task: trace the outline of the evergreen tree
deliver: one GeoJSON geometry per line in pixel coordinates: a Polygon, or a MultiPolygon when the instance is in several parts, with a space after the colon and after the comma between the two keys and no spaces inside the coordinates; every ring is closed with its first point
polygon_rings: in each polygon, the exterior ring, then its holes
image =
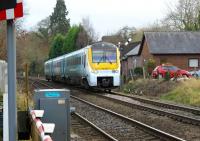
{"type": "Polygon", "coordinates": [[[58,34],[54,37],[51,48],[50,49],[49,55],[49,59],[54,58],[58,56],[62,55],[62,50],[65,38],[64,40],[64,36],[60,35],[62,34],[58,34]]]}
{"type": "Polygon", "coordinates": [[[80,31],[80,27],[75,25],[74,26],[70,28],[67,34],[66,38],[64,42],[63,51],[62,49],[63,53],[64,54],[69,53],[78,49],[77,45],[76,44],[77,38],[80,31]]]}
{"type": "Polygon", "coordinates": [[[55,6],[54,11],[50,17],[50,27],[51,35],[55,36],[55,35],[59,33],[60,34],[65,35],[68,31],[70,27],[70,19],[67,19],[68,12],[65,4],[64,0],[57,0],[56,7],[55,6]]]}

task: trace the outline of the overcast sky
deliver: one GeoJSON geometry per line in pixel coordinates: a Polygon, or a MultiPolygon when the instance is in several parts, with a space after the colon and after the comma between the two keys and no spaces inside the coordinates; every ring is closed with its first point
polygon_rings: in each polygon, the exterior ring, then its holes
{"type": "MultiPolygon", "coordinates": [[[[176,4],[178,0],[65,0],[66,7],[69,12],[68,16],[71,20],[71,24],[79,24],[84,17],[89,17],[91,23],[92,23],[95,30],[100,36],[105,35],[109,33],[112,33],[120,29],[121,27],[126,26],[134,27],[138,28],[146,26],[164,17],[167,12],[167,6],[176,4]]],[[[36,24],[41,20],[48,16],[52,13],[56,3],[56,0],[25,0],[25,4],[29,14],[25,20],[25,26],[27,30],[33,29],[36,24]]]]}

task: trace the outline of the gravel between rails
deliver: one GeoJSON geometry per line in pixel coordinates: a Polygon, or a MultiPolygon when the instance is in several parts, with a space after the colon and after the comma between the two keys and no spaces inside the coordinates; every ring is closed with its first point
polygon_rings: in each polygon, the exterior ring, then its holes
{"type": "Polygon", "coordinates": [[[71,99],[71,105],[75,107],[76,107],[76,112],[77,112],[83,116],[105,131],[110,134],[114,137],[121,141],[145,141],[149,140],[154,141],[160,141],[160,139],[149,134],[131,125],[129,124],[131,123],[127,123],[119,118],[115,117],[112,117],[114,116],[103,111],[98,110],[95,108],[81,102],[77,100],[73,99],[71,99]]]}
{"type": "Polygon", "coordinates": [[[110,141],[107,139],[97,131],[85,122],[78,117],[74,115],[72,115],[71,118],[71,141],[110,141]]]}
{"type": "Polygon", "coordinates": [[[149,125],[169,133],[187,140],[192,141],[199,141],[200,139],[200,127],[188,124],[185,124],[181,122],[176,121],[170,118],[164,116],[160,116],[149,112],[147,111],[143,111],[135,109],[126,106],[120,105],[122,104],[117,104],[109,100],[104,99],[94,95],[88,95],[84,92],[85,93],[78,91],[72,91],[72,94],[76,94],[74,95],[77,96],[94,103],[105,108],[109,109],[134,119],[142,122],[149,125]]]}
{"type": "MultiPolygon", "coordinates": [[[[187,140],[194,141],[199,141],[200,139],[200,127],[198,126],[193,126],[189,124],[184,124],[180,122],[175,121],[169,118],[164,116],[160,116],[144,111],[133,109],[129,107],[120,105],[115,103],[95,96],[92,99],[90,94],[90,96],[87,96],[85,93],[87,92],[82,92],[78,91],[79,94],[84,93],[84,99],[91,101],[98,105],[114,111],[129,117],[140,121],[152,126],[160,129],[171,134],[178,136],[187,140]]],[[[75,90],[72,90],[72,94],[76,93],[76,94],[78,93],[73,91],[75,90]]]]}

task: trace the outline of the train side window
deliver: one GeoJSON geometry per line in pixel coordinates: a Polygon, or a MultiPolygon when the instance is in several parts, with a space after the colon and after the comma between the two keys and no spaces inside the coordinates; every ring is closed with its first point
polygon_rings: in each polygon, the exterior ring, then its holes
{"type": "Polygon", "coordinates": [[[83,53],[81,56],[81,63],[83,66],[83,53]]]}
{"type": "Polygon", "coordinates": [[[84,66],[85,69],[86,63],[86,56],[84,54],[83,58],[83,62],[84,66]]]}
{"type": "Polygon", "coordinates": [[[78,63],[80,66],[81,62],[81,57],[79,55],[78,59],[78,63]]]}

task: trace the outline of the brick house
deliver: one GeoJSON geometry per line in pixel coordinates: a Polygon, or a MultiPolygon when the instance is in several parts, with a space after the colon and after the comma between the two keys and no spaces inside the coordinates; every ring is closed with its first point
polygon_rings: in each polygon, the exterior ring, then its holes
{"type": "Polygon", "coordinates": [[[139,51],[138,55],[140,55],[140,58],[144,64],[145,60],[147,60],[151,58],[155,60],[156,61],[156,65],[159,65],[165,63],[170,63],[174,65],[179,67],[179,68],[187,70],[200,69],[200,62],[199,64],[200,58],[200,32],[145,32],[143,36],[142,42],[139,51]]]}
{"type": "Polygon", "coordinates": [[[156,61],[156,65],[159,65],[165,63],[170,63],[182,69],[189,70],[200,69],[200,32],[144,32],[144,33],[141,44],[135,47],[131,50],[125,54],[123,55],[122,64],[122,75],[126,77],[126,78],[130,78],[130,72],[131,68],[132,70],[136,67],[142,67],[147,60],[149,59],[153,59],[156,61]]]}
{"type": "Polygon", "coordinates": [[[135,54],[138,54],[140,45],[141,42],[133,42],[135,43],[131,43],[127,46],[122,46],[121,49],[121,71],[123,78],[124,81],[129,80],[127,79],[131,79],[130,78],[133,73],[133,67],[140,66],[142,65],[139,60],[140,60],[140,57],[137,55],[135,54]]]}

